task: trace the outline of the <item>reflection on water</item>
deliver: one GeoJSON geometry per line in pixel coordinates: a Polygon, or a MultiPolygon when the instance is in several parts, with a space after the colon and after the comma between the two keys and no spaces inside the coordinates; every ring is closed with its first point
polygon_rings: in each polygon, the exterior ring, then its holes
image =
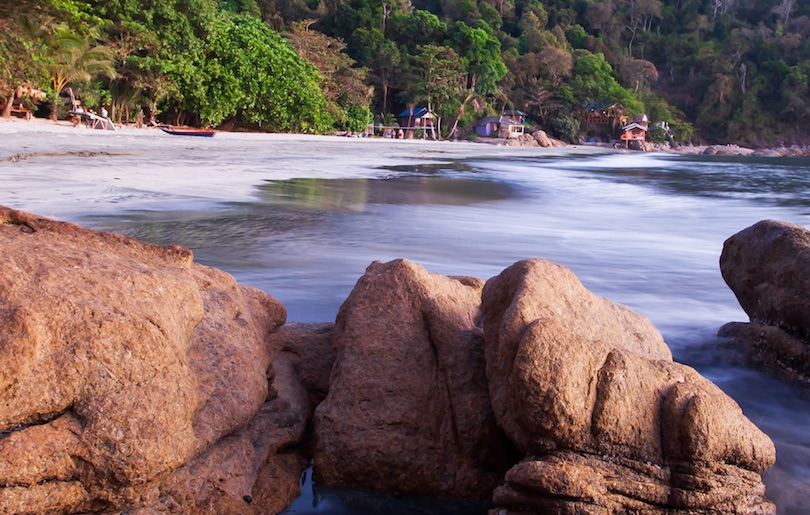
{"type": "MultiPolygon", "coordinates": [[[[120,232],[157,244],[179,244],[192,249],[198,262],[227,270],[243,283],[255,286],[282,300],[292,321],[332,321],[339,307],[370,262],[406,257],[437,273],[492,278],[517,260],[533,257],[549,259],[572,269],[587,287],[598,294],[627,305],[652,319],[671,347],[676,360],[695,367],[739,402],[747,415],[776,441],[778,464],[765,475],[769,497],[777,503],[780,513],[810,513],[810,403],[798,390],[747,368],[718,342],[716,330],[727,321],[748,319],[720,275],[718,261],[724,239],[766,217],[810,226],[810,161],[801,159],[767,160],[736,158],[675,157],[635,154],[615,156],[559,159],[468,159],[411,167],[391,166],[378,170],[375,179],[349,177],[327,180],[314,175],[293,180],[258,182],[252,202],[210,203],[203,208],[189,207],[180,200],[161,209],[82,217],[76,221],[98,229],[120,232]]],[[[338,495],[326,488],[318,513],[365,513],[364,508],[336,507],[338,495]]],[[[385,512],[396,509],[381,502],[385,512]]]]}
{"type": "MultiPolygon", "coordinates": [[[[509,184],[463,178],[453,179],[431,176],[391,176],[381,179],[297,179],[285,181],[269,181],[258,188],[258,197],[271,205],[331,211],[363,211],[371,204],[387,204],[442,205],[463,206],[486,201],[505,199],[515,194],[514,188],[509,184]]],[[[411,167],[397,167],[403,172],[411,167]]],[[[421,170],[427,165],[412,167],[421,170]]]]}
{"type": "Polygon", "coordinates": [[[312,468],[310,467],[303,473],[300,483],[301,495],[286,509],[279,514],[311,515],[315,514],[346,515],[372,514],[387,515],[486,515],[492,504],[422,497],[410,497],[379,493],[357,488],[340,487],[317,484],[312,477],[312,468]]]}

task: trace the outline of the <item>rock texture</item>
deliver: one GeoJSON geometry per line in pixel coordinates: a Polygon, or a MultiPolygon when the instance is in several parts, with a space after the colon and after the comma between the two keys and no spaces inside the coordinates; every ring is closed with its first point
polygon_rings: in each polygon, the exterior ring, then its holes
{"type": "Polygon", "coordinates": [[[547,511],[557,513],[622,513],[633,510],[652,511],[680,510],[693,513],[710,510],[739,513],[770,513],[776,509],[766,500],[759,473],[775,463],[774,444],[745,417],[736,403],[691,368],[672,362],[670,354],[659,333],[646,318],[587,291],[568,269],[539,259],[519,262],[485,284],[482,306],[489,388],[498,423],[528,458],[508,471],[505,484],[495,491],[494,501],[502,513],[547,511]]]}
{"type": "Polygon", "coordinates": [[[810,276],[807,272],[810,267],[810,232],[798,225],[772,220],[764,220],[734,235],[725,241],[720,259],[720,268],[724,279],[736,296],[741,306],[753,321],[775,325],[795,333],[807,333],[810,328],[810,311],[807,300],[810,289],[810,276]]]}
{"type": "Polygon", "coordinates": [[[732,236],[725,241],[720,260],[720,267],[723,278],[734,293],[743,309],[750,318],[750,323],[730,323],[719,329],[720,336],[731,337],[743,345],[754,360],[787,379],[802,383],[810,382],[810,311],[808,304],[810,293],[810,232],[798,225],[772,220],[764,220],[732,236]]]}
{"type": "Polygon", "coordinates": [[[517,460],[498,427],[489,400],[485,370],[483,340],[476,321],[483,281],[471,278],[452,278],[430,273],[405,259],[386,263],[375,262],[368,268],[338,312],[335,330],[336,360],[327,397],[315,412],[316,444],[314,458],[316,479],[323,483],[355,485],[398,493],[486,500],[508,467],[517,460]]]}
{"type": "MultiPolygon", "coordinates": [[[[207,506],[218,511],[248,511],[258,477],[273,466],[274,452],[301,439],[305,426],[306,393],[291,380],[267,382],[273,354],[267,337],[285,322],[286,312],[279,302],[258,290],[238,285],[229,274],[192,263],[191,251],[175,246],[155,247],[116,235],[100,233],[0,207],[0,438],[0,513],[29,513],[116,510],[154,506],[191,511],[207,506]]],[[[278,504],[297,489],[298,468],[278,504]]],[[[292,370],[281,360],[275,368],[292,370]]]]}
{"type": "MultiPolygon", "coordinates": [[[[282,510],[298,492],[298,477],[312,454],[318,481],[406,494],[495,501],[497,513],[709,513],[772,513],[759,474],[776,459],[773,445],[720,390],[688,367],[673,362],[662,337],[646,318],[587,291],[570,270],[539,259],[518,262],[490,281],[433,274],[406,260],[371,264],[341,308],[334,324],[285,324],[285,308],[271,296],[236,283],[228,274],[193,263],[191,251],[175,246],[161,248],[0,207],[0,514],[100,512],[265,514],[282,510]]],[[[760,324],[779,319],[780,331],[801,334],[806,320],[799,302],[801,274],[772,277],[767,267],[743,260],[739,277],[745,299],[765,292],[769,302],[749,300],[760,324]]]]}
{"type": "Polygon", "coordinates": [[[271,335],[270,340],[274,348],[279,350],[293,368],[295,377],[299,380],[311,398],[313,410],[328,394],[331,370],[335,361],[336,354],[334,346],[334,323],[288,323],[279,330],[271,335]]]}

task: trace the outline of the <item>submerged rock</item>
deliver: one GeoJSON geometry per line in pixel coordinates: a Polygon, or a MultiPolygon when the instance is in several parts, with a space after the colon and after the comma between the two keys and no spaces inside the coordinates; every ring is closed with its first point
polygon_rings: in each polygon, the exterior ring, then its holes
{"type": "MultiPolygon", "coordinates": [[[[191,251],[177,246],[156,247],[121,236],[101,233],[0,207],[0,364],[0,504],[6,513],[28,513],[115,510],[152,506],[177,507],[188,512],[206,506],[218,510],[247,512],[256,481],[273,458],[272,451],[300,439],[306,424],[305,402],[296,404],[294,386],[269,388],[267,375],[274,355],[267,336],[285,323],[286,311],[277,300],[253,288],[238,285],[229,274],[193,263],[191,251]]],[[[282,507],[294,492],[300,469],[295,469],[288,492],[278,497],[282,507]]]]}
{"type": "Polygon", "coordinates": [[[750,323],[731,322],[722,327],[718,335],[732,338],[743,345],[752,359],[791,381],[802,383],[810,382],[810,311],[808,304],[810,293],[810,231],[798,225],[772,220],[763,220],[725,240],[720,260],[721,274],[750,319],[750,323]]]}

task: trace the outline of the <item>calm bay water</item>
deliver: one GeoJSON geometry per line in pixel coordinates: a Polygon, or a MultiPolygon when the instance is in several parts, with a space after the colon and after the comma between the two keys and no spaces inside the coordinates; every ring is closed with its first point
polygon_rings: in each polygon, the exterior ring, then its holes
{"type": "MultiPolygon", "coordinates": [[[[662,332],[677,361],[693,366],[731,395],[778,446],[778,464],[765,474],[769,497],[783,513],[810,513],[810,401],[800,391],[741,365],[741,360],[714,335],[722,323],[748,320],[720,275],[718,261],[724,239],[760,220],[770,217],[810,227],[810,160],[797,158],[775,159],[690,157],[650,154],[544,157],[522,154],[518,158],[473,157],[376,164],[362,173],[322,174],[328,161],[290,179],[276,180],[247,155],[241,157],[256,179],[249,195],[234,201],[196,197],[193,202],[174,196],[150,201],[148,210],[122,204],[121,210],[73,210],[70,220],[95,229],[118,232],[157,244],[179,244],[193,249],[197,262],[227,270],[240,282],[256,286],[283,301],[291,321],[333,321],[338,308],[370,262],[406,257],[433,272],[490,278],[517,260],[536,256],[570,267],[589,289],[648,316],[662,332]]],[[[330,509],[322,493],[317,495],[321,513],[352,513],[346,506],[330,509]]],[[[238,173],[240,162],[235,161],[226,173],[238,173]]]]}

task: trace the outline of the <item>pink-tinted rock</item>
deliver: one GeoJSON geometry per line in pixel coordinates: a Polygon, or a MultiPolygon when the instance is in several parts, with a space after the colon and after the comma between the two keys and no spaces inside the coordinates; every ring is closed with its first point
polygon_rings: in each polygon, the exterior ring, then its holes
{"type": "Polygon", "coordinates": [[[475,323],[483,281],[469,278],[453,278],[430,273],[406,260],[371,264],[339,311],[335,329],[336,360],[327,397],[315,414],[315,475],[320,482],[346,484],[409,494],[486,499],[514,459],[501,432],[497,429],[487,393],[482,335],[475,323]]]}
{"type": "Polygon", "coordinates": [[[541,457],[528,459],[512,468],[506,475],[506,483],[495,490],[492,500],[499,508],[489,511],[493,515],[512,515],[528,513],[597,514],[601,515],[630,513],[695,515],[709,513],[743,514],[758,515],[775,513],[775,506],[764,498],[765,488],[758,473],[718,463],[706,463],[675,469],[644,463],[566,451],[557,451],[541,457]]]}
{"type": "Polygon", "coordinates": [[[308,405],[307,393],[295,374],[292,364],[288,360],[276,357],[270,369],[271,390],[268,399],[248,425],[220,440],[190,463],[174,471],[160,486],[162,503],[167,498],[187,510],[209,513],[276,513],[286,507],[299,493],[298,480],[309,461],[299,453],[287,451],[300,445],[304,439],[307,423],[312,412],[308,405]]]}
{"type": "MultiPolygon", "coordinates": [[[[179,247],[155,247],[119,235],[104,234],[0,207],[0,417],[0,430],[8,433],[0,438],[0,503],[8,513],[33,513],[145,507],[171,501],[165,489],[181,470],[218,453],[217,448],[242,431],[256,431],[256,416],[268,397],[267,371],[274,356],[267,336],[284,323],[286,312],[279,302],[258,290],[238,285],[229,274],[193,263],[191,252],[179,247]]],[[[235,495],[251,488],[246,484],[233,489],[235,495]]],[[[216,464],[228,468],[227,460],[216,458],[216,464]]],[[[255,469],[268,457],[260,456],[255,469]]],[[[195,502],[208,502],[196,495],[195,502]]],[[[220,470],[220,478],[231,473],[220,470]]]]}
{"type": "Polygon", "coordinates": [[[537,130],[530,135],[538,142],[539,146],[546,148],[557,146],[552,139],[548,136],[546,132],[541,130],[537,130]]]}
{"type": "Polygon", "coordinates": [[[538,445],[544,448],[583,446],[591,439],[589,426],[596,391],[594,379],[612,349],[625,350],[654,359],[671,359],[671,354],[662,337],[650,321],[627,308],[595,295],[584,288],[572,271],[544,260],[527,260],[516,263],[488,282],[484,288],[482,308],[486,347],[487,373],[492,401],[499,424],[519,447],[529,452],[538,445]],[[560,434],[560,427],[571,428],[574,433],[560,434]]]}
{"type": "Polygon", "coordinates": [[[519,449],[533,456],[507,473],[507,483],[495,491],[494,502],[508,514],[536,510],[560,513],[622,513],[633,510],[652,512],[676,509],[691,513],[733,507],[740,513],[771,513],[775,507],[764,498],[764,490],[759,473],[775,463],[773,442],[746,418],[737,404],[710,382],[688,367],[673,362],[662,338],[649,321],[628,309],[589,293],[570,271],[547,261],[531,260],[517,263],[486,283],[483,293],[482,311],[486,344],[488,378],[497,420],[519,449]]]}
{"type": "Polygon", "coordinates": [[[283,357],[291,362],[294,369],[295,375],[312,398],[313,405],[317,405],[324,399],[328,391],[331,371],[334,364],[336,355],[333,341],[334,323],[288,323],[272,335],[270,340],[273,347],[279,349],[283,357]]]}

